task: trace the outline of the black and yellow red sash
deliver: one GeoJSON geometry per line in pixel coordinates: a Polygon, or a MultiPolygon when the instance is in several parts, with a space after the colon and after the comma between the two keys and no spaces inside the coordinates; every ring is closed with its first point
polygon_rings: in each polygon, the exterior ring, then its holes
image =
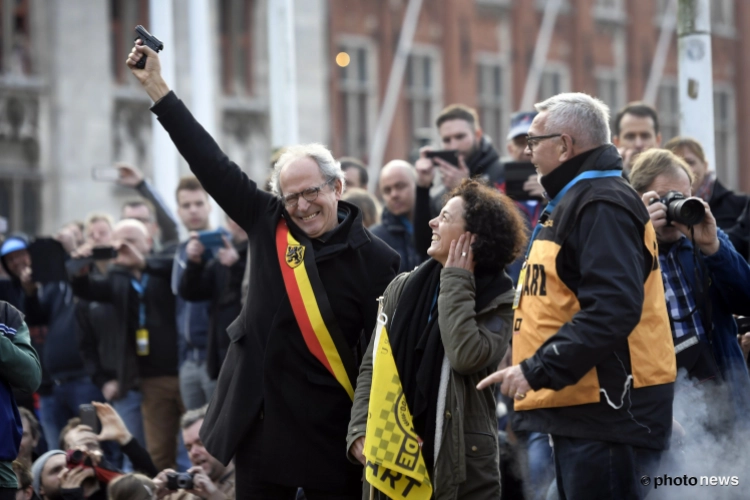
{"type": "Polygon", "coordinates": [[[277,252],[286,290],[290,300],[294,314],[308,349],[325,367],[341,385],[353,400],[354,389],[357,373],[354,357],[339,327],[318,273],[311,244],[303,245],[290,232],[285,220],[281,218],[277,226],[276,235],[277,252]]]}

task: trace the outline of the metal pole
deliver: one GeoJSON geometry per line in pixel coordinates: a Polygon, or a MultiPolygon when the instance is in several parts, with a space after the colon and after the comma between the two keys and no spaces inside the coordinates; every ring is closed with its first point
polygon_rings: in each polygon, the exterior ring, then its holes
{"type": "MultiPolygon", "coordinates": [[[[377,123],[370,151],[368,169],[371,179],[377,179],[378,173],[382,165],[389,132],[393,120],[406,67],[413,42],[414,36],[418,22],[422,0],[409,0],[401,30],[399,41],[392,65],[381,111],[377,123]]],[[[370,192],[375,193],[377,182],[370,182],[370,192]]]]}
{"type": "Polygon", "coordinates": [[[294,22],[294,9],[293,0],[268,0],[268,30],[270,115],[272,147],[279,147],[299,143],[298,109],[297,100],[294,22]]]}
{"type": "Polygon", "coordinates": [[[532,62],[526,82],[520,108],[522,110],[528,110],[532,108],[536,100],[541,79],[542,72],[547,59],[547,55],[554,31],[556,20],[562,1],[563,0],[548,0],[546,4],[542,22],[535,47],[532,62]]]}
{"type": "MultiPolygon", "coordinates": [[[[177,151],[172,141],[167,133],[158,122],[157,118],[152,115],[153,168],[155,186],[158,192],[163,194],[164,200],[172,212],[176,213],[177,205],[174,196],[179,176],[179,171],[177,151]]],[[[159,55],[162,75],[167,83],[175,90],[179,86],[175,76],[175,51],[173,22],[174,16],[172,0],[149,1],[149,13],[151,25],[147,28],[159,37],[164,44],[165,49],[159,55]]]]}
{"type": "Polygon", "coordinates": [[[700,142],[703,147],[709,165],[715,169],[715,153],[712,63],[709,0],[680,0],[678,12],[678,49],[679,77],[678,82],[680,118],[680,135],[694,138],[700,142]]]}
{"type": "MultiPolygon", "coordinates": [[[[190,73],[192,94],[191,99],[191,110],[196,119],[210,135],[215,137],[216,131],[216,105],[215,100],[216,92],[214,63],[215,59],[212,49],[214,37],[211,22],[213,18],[209,0],[189,0],[188,9],[188,16],[190,52],[190,73]]],[[[211,199],[212,209],[210,220],[213,227],[220,226],[222,222],[221,211],[215,200],[211,199]]]]}
{"type": "Polygon", "coordinates": [[[651,105],[655,105],[659,85],[661,81],[665,64],[668,56],[671,40],[677,21],[677,0],[669,0],[666,10],[662,19],[660,36],[657,45],[651,67],[648,80],[644,92],[643,101],[651,105]]]}

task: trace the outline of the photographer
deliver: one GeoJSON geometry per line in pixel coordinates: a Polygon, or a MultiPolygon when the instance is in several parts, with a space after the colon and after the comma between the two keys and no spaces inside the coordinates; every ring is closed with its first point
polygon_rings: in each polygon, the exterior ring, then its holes
{"type": "Polygon", "coordinates": [[[750,267],[735,250],[725,233],[718,229],[709,204],[699,198],[689,198],[693,179],[692,171],[682,159],[669,151],[653,149],[640,154],[631,171],[631,184],[642,197],[656,232],[659,249],[659,259],[676,353],[678,368],[685,368],[692,382],[714,381],[707,390],[713,407],[727,407],[728,411],[714,411],[712,428],[719,433],[729,432],[736,426],[744,426],[750,411],[750,379],[737,338],[738,329],[733,314],[750,315],[750,267]],[[723,405],[721,399],[726,392],[727,405],[723,405]]]}
{"type": "Polygon", "coordinates": [[[120,222],[115,226],[114,239],[118,255],[107,276],[89,275],[86,267],[72,280],[73,292],[82,299],[113,303],[115,307],[117,330],[110,333],[118,343],[117,351],[122,356],[118,372],[119,390],[124,392],[129,387],[129,383],[137,377],[143,398],[142,409],[147,446],[154,461],[161,469],[175,465],[179,417],[183,412],[177,376],[177,333],[175,323],[175,302],[170,285],[172,266],[172,258],[150,256],[152,241],[145,226],[141,222],[129,219],[120,222]]]}
{"type": "Polygon", "coordinates": [[[131,461],[135,470],[151,476],[155,475],[158,471],[147,451],[142,446],[132,435],[119,415],[113,407],[108,404],[93,402],[97,417],[101,425],[101,430],[97,435],[92,428],[81,424],[80,417],[73,418],[63,430],[60,437],[60,447],[64,451],[79,449],[85,450],[87,456],[91,457],[94,463],[110,470],[115,469],[104,460],[100,443],[104,441],[112,441],[117,443],[123,452],[131,461]]]}
{"type": "Polygon", "coordinates": [[[214,500],[230,500],[235,498],[235,469],[232,461],[226,467],[214,457],[208,453],[200,439],[199,433],[206,414],[206,406],[187,412],[182,418],[181,423],[183,439],[191,462],[194,466],[186,473],[178,474],[170,469],[164,470],[155,478],[157,498],[163,498],[168,495],[167,499],[174,500],[180,498],[198,498],[214,500]]]}

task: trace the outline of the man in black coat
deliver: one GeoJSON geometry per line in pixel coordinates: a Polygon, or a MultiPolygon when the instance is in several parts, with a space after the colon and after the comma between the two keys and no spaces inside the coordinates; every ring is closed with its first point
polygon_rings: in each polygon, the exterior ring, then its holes
{"type": "Polygon", "coordinates": [[[415,245],[413,219],[415,204],[416,174],[413,166],[404,160],[393,160],[385,165],[380,171],[379,188],[385,205],[381,218],[381,223],[372,227],[371,232],[380,238],[399,253],[401,261],[399,272],[411,271],[427,258],[426,251],[418,253],[415,245]]]}
{"type": "Polygon", "coordinates": [[[187,254],[186,267],[180,278],[178,290],[179,295],[186,301],[210,301],[209,329],[206,350],[206,370],[212,381],[217,379],[228,349],[230,341],[226,332],[228,327],[241,313],[242,305],[242,285],[248,254],[247,233],[227,216],[226,226],[231,236],[231,242],[225,238],[225,247],[219,250],[214,258],[206,260],[205,246],[200,243],[197,233],[191,233],[189,242],[186,248],[187,254]]]}
{"type": "Polygon", "coordinates": [[[263,191],[231,162],[162,79],[157,53],[138,44],[129,55],[128,64],[155,104],[152,109],[207,192],[248,233],[251,256],[251,286],[241,316],[227,329],[231,342],[200,436],[209,453],[226,465],[235,455],[238,498],[293,498],[297,487],[303,487],[308,499],[360,497],[362,469],[348,462],[340,444],[345,441],[358,362],[353,352],[363,350],[376,322],[377,300],[398,269],[399,255],[363,227],[361,212],[353,205],[340,201],[345,176],[329,151],[320,145],[290,146],[276,164],[272,181],[275,196],[263,191]],[[144,69],[134,67],[144,54],[148,56],[144,69]]]}
{"type": "MultiPolygon", "coordinates": [[[[171,291],[172,256],[151,256],[153,243],[145,225],[134,219],[121,221],[114,227],[113,240],[119,254],[105,276],[92,274],[85,266],[71,281],[74,294],[84,300],[113,304],[116,329],[110,332],[108,345],[117,353],[110,366],[117,381],[118,391],[124,394],[138,387],[143,397],[141,407],[146,441],[149,452],[159,469],[175,467],[179,420],[184,411],[179,389],[178,372],[177,332],[175,322],[175,298],[171,291]]],[[[88,249],[81,257],[87,257],[88,249]]]]}

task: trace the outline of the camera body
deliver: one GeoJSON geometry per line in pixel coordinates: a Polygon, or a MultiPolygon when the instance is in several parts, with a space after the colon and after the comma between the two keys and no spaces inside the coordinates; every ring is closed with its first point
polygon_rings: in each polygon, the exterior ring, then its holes
{"type": "Polygon", "coordinates": [[[166,486],[168,490],[189,489],[194,489],[193,475],[189,473],[185,472],[181,473],[173,472],[171,473],[167,473],[167,482],[166,486]]]}
{"type": "Polygon", "coordinates": [[[93,467],[93,463],[91,458],[88,454],[81,450],[77,449],[71,449],[66,452],[66,462],[68,467],[85,466],[93,467]]]}
{"type": "Polygon", "coordinates": [[[652,199],[650,203],[662,202],[667,208],[666,213],[667,225],[672,225],[672,221],[688,226],[693,226],[700,223],[705,216],[705,208],[701,200],[696,198],[686,198],[680,191],[669,191],[665,196],[659,199],[652,199]]]}

